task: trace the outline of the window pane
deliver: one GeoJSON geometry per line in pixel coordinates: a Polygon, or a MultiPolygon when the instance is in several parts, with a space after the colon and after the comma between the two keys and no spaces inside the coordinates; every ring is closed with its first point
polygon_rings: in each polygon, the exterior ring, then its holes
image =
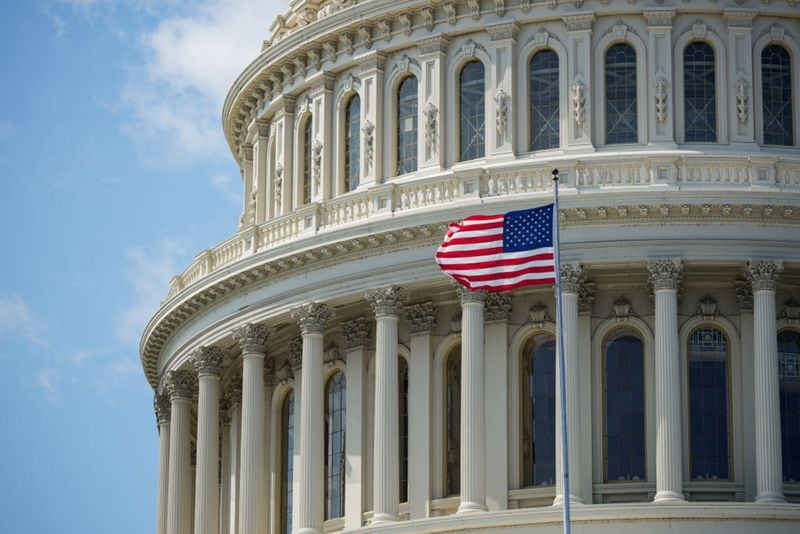
{"type": "Polygon", "coordinates": [[[398,356],[399,364],[399,412],[400,465],[400,493],[399,491],[400,502],[406,502],[408,499],[408,427],[409,419],[408,404],[409,380],[408,367],[404,358],[398,356]]]}
{"type": "Polygon", "coordinates": [[[789,55],[784,47],[777,45],[771,45],[764,48],[761,55],[762,61],[763,134],[764,143],[774,145],[785,145],[789,146],[793,144],[792,90],[791,83],[791,63],[789,55]]]}
{"type": "Polygon", "coordinates": [[[540,150],[559,147],[559,65],[557,53],[552,50],[544,50],[535,54],[530,62],[530,150],[540,150]]]}
{"type": "Polygon", "coordinates": [[[345,191],[353,191],[359,186],[360,166],[360,97],[356,94],[351,97],[346,106],[345,113],[345,156],[344,160],[345,166],[345,191]]]}
{"type": "Polygon", "coordinates": [[[398,93],[397,158],[397,175],[417,171],[417,148],[418,96],[418,85],[416,77],[408,76],[401,82],[398,93]]]}
{"type": "Polygon", "coordinates": [[[713,49],[707,43],[696,42],[688,45],[684,51],[684,89],[685,111],[685,141],[690,142],[716,142],[716,106],[715,61],[713,49]]]}
{"type": "Polygon", "coordinates": [[[779,381],[781,429],[783,464],[783,478],[785,482],[800,482],[800,331],[785,331],[778,334],[779,381]]]}
{"type": "Polygon", "coordinates": [[[445,459],[446,491],[447,495],[456,495],[460,493],[460,413],[461,387],[461,351],[460,346],[451,351],[446,362],[445,420],[446,424],[446,444],[445,459]]]}
{"type": "Polygon", "coordinates": [[[282,412],[282,464],[281,488],[282,503],[281,526],[280,531],[284,534],[291,534],[292,524],[293,470],[294,444],[294,391],[292,390],[287,395],[284,400],[282,412]]]}
{"type": "Polygon", "coordinates": [[[485,86],[484,65],[479,61],[471,61],[464,66],[460,75],[460,110],[459,114],[460,122],[460,162],[484,157],[485,153],[485,86]]]}
{"type": "Polygon", "coordinates": [[[634,143],[638,141],[637,125],[637,103],[636,54],[633,48],[629,45],[622,43],[611,46],[606,53],[605,61],[606,73],[606,144],[629,143],[634,143]]]}
{"type": "Polygon", "coordinates": [[[555,341],[551,335],[542,334],[534,337],[523,349],[522,366],[522,452],[523,486],[555,485],[555,341]]]}
{"type": "Polygon", "coordinates": [[[311,116],[305,121],[303,133],[303,191],[302,204],[306,204],[310,202],[311,196],[311,190],[312,142],[313,118],[311,116]]]}
{"type": "Polygon", "coordinates": [[[625,329],[616,332],[606,341],[604,359],[605,451],[605,481],[636,481],[645,479],[644,420],[644,349],[642,339],[632,331],[625,329]]]}
{"type": "Polygon", "coordinates": [[[325,409],[326,417],[325,423],[326,431],[325,471],[326,475],[325,498],[325,520],[343,516],[344,512],[345,422],[346,412],[345,401],[346,389],[345,374],[339,371],[334,374],[328,381],[326,387],[326,405],[325,409]]]}
{"type": "Polygon", "coordinates": [[[697,330],[690,336],[688,350],[690,441],[691,468],[690,475],[692,480],[705,480],[728,479],[730,454],[729,449],[728,420],[729,415],[727,382],[728,344],[725,335],[718,329],[711,327],[705,327],[697,330]]]}

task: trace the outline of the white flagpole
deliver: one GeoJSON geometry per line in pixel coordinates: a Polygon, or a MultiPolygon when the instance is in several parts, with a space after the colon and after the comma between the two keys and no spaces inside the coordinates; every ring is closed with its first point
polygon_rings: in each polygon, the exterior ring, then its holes
{"type": "Polygon", "coordinates": [[[563,473],[562,491],[563,495],[563,534],[571,534],[570,513],[569,458],[568,460],[567,417],[565,382],[565,369],[562,300],[562,289],[560,271],[560,246],[559,223],[558,190],[559,179],[557,169],[552,169],[554,202],[553,209],[553,238],[556,286],[557,330],[557,350],[559,361],[560,402],[561,408],[561,453],[563,473]]]}

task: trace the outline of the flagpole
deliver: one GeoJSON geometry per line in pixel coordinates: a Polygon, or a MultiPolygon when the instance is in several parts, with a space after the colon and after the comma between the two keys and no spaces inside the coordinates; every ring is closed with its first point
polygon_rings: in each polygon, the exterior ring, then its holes
{"type": "Polygon", "coordinates": [[[563,534],[571,534],[570,511],[569,460],[568,456],[567,417],[565,382],[565,361],[564,352],[562,298],[562,288],[560,272],[560,246],[558,192],[559,177],[558,169],[553,169],[552,173],[554,201],[553,206],[553,236],[556,290],[557,328],[557,349],[559,368],[560,400],[561,410],[561,453],[563,476],[562,488],[563,498],[563,534]]]}

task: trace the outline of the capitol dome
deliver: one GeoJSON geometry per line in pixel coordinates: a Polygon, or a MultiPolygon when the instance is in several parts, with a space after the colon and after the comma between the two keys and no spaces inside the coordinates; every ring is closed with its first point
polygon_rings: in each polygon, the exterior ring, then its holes
{"type": "Polygon", "coordinates": [[[157,534],[320,534],[324,532],[560,532],[563,502],[569,498],[575,532],[748,533],[767,529],[774,534],[800,531],[800,8],[794,0],[291,0],[288,11],[273,22],[260,54],[235,80],[223,106],[223,131],[242,173],[242,211],[236,235],[197,256],[172,285],[141,337],[141,362],[155,396],[160,448],[157,534]],[[563,415],[558,402],[554,288],[533,286],[500,293],[468,292],[454,286],[432,259],[449,223],[473,214],[498,214],[550,203],[553,167],[560,170],[561,265],[567,408],[563,415]],[[564,416],[569,426],[570,496],[561,491],[560,422],[564,416]]]}

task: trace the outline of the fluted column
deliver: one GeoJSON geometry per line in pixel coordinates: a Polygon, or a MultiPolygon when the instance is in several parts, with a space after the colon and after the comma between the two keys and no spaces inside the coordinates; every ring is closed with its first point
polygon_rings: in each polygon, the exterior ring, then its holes
{"type": "MultiPolygon", "coordinates": [[[[580,397],[580,373],[578,353],[578,299],[584,276],[582,267],[578,264],[562,264],[561,269],[563,333],[565,374],[567,433],[567,445],[571,503],[582,503],[581,492],[582,481],[581,450],[580,397]]],[[[563,503],[564,497],[563,484],[563,460],[561,456],[561,420],[560,385],[560,381],[556,379],[556,453],[557,463],[555,504],[563,503]]],[[[560,375],[560,359],[556,358],[556,376],[560,375]]]]}
{"type": "Polygon", "coordinates": [[[655,295],[655,380],[656,406],[656,491],[654,502],[665,502],[684,500],[682,489],[683,474],[682,454],[681,397],[680,374],[680,355],[678,339],[677,312],[677,294],[682,278],[682,261],[668,259],[648,262],[648,267],[651,285],[655,295]]]}
{"type": "Polygon", "coordinates": [[[784,502],[782,475],[782,460],[779,391],[779,378],[775,305],[775,292],[779,275],[783,268],[782,263],[773,261],[759,261],[748,263],[746,274],[752,285],[754,312],[754,368],[756,463],[757,487],[756,502],[769,503],[784,502]]]}
{"type": "Polygon", "coordinates": [[[327,306],[320,303],[307,303],[293,310],[292,316],[300,325],[302,337],[302,373],[301,382],[302,400],[300,404],[299,444],[300,450],[298,497],[298,533],[303,534],[319,534],[322,530],[323,522],[324,438],[323,359],[323,339],[325,325],[331,314],[327,306]]]}
{"type": "Polygon", "coordinates": [[[264,325],[250,323],[233,330],[233,337],[241,346],[243,363],[242,380],[242,405],[239,508],[239,531],[243,534],[266,534],[266,514],[265,491],[266,481],[263,476],[264,468],[264,456],[263,451],[265,432],[264,425],[265,417],[264,384],[263,376],[266,353],[266,343],[271,331],[264,325]]]}
{"type": "Polygon", "coordinates": [[[462,310],[462,346],[461,433],[461,450],[460,463],[461,499],[458,512],[463,513],[486,511],[485,454],[484,355],[484,307],[485,291],[469,291],[459,287],[462,310]]]}
{"type": "Polygon", "coordinates": [[[196,383],[194,374],[186,370],[170,371],[167,377],[166,386],[171,402],[170,433],[167,520],[167,534],[189,534],[191,527],[191,509],[190,448],[191,403],[196,383]]]}
{"type": "Polygon", "coordinates": [[[168,475],[169,465],[170,429],[170,400],[167,394],[156,395],[154,399],[154,406],[157,418],[159,434],[159,470],[157,504],[157,519],[156,534],[166,534],[167,530],[168,475]]]}
{"type": "Polygon", "coordinates": [[[396,520],[399,512],[399,468],[398,365],[398,322],[402,307],[407,298],[407,294],[402,288],[391,286],[366,292],[366,297],[372,308],[376,317],[375,409],[374,415],[373,502],[374,514],[372,520],[372,525],[396,520]]]}
{"type": "Polygon", "coordinates": [[[242,387],[242,376],[234,376],[227,388],[227,399],[230,405],[229,407],[230,429],[229,439],[228,502],[222,503],[228,507],[228,534],[239,534],[239,497],[240,493],[239,482],[240,467],[241,419],[242,387]]]}
{"type": "Polygon", "coordinates": [[[190,357],[197,372],[199,381],[197,435],[197,454],[194,515],[194,534],[214,534],[219,532],[219,471],[218,467],[219,449],[219,411],[220,389],[220,366],[225,355],[218,347],[201,347],[190,357]]]}

